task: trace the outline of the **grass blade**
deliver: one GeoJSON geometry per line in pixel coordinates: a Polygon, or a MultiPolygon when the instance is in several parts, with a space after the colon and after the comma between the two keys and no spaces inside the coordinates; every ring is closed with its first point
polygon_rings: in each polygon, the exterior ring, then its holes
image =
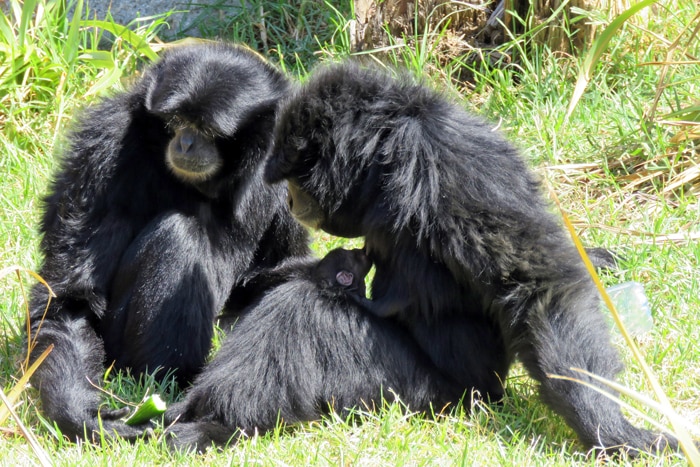
{"type": "Polygon", "coordinates": [[[11,414],[34,453],[37,457],[41,465],[49,467],[53,465],[48,455],[47,454],[38,442],[30,430],[25,427],[18,415],[11,406],[3,391],[0,388],[0,399],[11,414]]]}
{"type": "Polygon", "coordinates": [[[26,0],[22,6],[22,11],[17,38],[17,47],[21,48],[24,47],[25,42],[25,37],[30,21],[34,15],[35,7],[37,3],[37,0],[26,0]]]}
{"type": "Polygon", "coordinates": [[[91,27],[98,28],[110,32],[116,37],[126,42],[139,53],[144,55],[154,62],[158,58],[156,53],[150,45],[142,38],[144,37],[124,26],[110,21],[98,20],[83,20],[80,24],[84,27],[91,27]]]}
{"type": "MultiPolygon", "coordinates": [[[[651,408],[655,408],[665,415],[671,423],[674,433],[679,439],[681,447],[686,454],[690,465],[700,466],[700,456],[692,441],[692,437],[684,425],[680,416],[676,413],[664,391],[632,337],[627,330],[614,304],[607,293],[578,236],[571,222],[566,215],[555,193],[551,191],[552,196],[563,218],[564,223],[590,275],[599,291],[605,304],[610,311],[616,325],[650,385],[658,401],[658,405],[650,404],[651,408]]],[[[594,379],[605,382],[606,385],[626,394],[630,393],[628,389],[621,390],[622,386],[616,383],[605,380],[599,377],[594,377],[594,379]]]]}
{"type": "Polygon", "coordinates": [[[64,54],[64,58],[70,67],[74,62],[80,49],[79,39],[80,35],[81,19],[83,15],[83,0],[78,0],[74,10],[72,19],[70,24],[67,38],[63,48],[64,54]]]}
{"type": "Polygon", "coordinates": [[[564,125],[568,121],[573,111],[584,92],[592,76],[594,70],[599,60],[611,39],[629,18],[641,10],[657,2],[659,0],[643,0],[633,6],[618,16],[603,30],[601,34],[593,43],[591,48],[586,55],[582,69],[580,71],[568,109],[564,119],[564,125]]]}
{"type": "MultiPolygon", "coordinates": [[[[685,427],[688,422],[681,417],[677,412],[670,407],[656,401],[642,394],[632,390],[614,381],[606,379],[582,369],[576,368],[571,368],[571,370],[581,373],[600,383],[641,403],[645,406],[657,411],[667,417],[671,422],[674,429],[674,433],[679,440],[690,466],[700,466],[700,453],[694,444],[692,436],[685,427]],[[677,429],[681,426],[681,430],[677,429]]],[[[565,376],[555,375],[547,375],[552,378],[572,381],[586,386],[598,392],[615,401],[627,409],[634,412],[659,429],[665,430],[664,427],[641,412],[607,391],[601,388],[580,379],[565,376]]]]}
{"type": "Polygon", "coordinates": [[[11,415],[11,409],[28,383],[30,378],[36,370],[43,362],[53,349],[53,344],[51,344],[23,374],[15,384],[10,392],[7,396],[7,401],[4,407],[0,407],[0,426],[4,424],[8,416],[11,415]]]}

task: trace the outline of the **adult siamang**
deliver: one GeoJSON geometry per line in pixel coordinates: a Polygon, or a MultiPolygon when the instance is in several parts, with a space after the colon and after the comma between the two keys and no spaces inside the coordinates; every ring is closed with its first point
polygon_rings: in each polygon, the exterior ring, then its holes
{"type": "Polygon", "coordinates": [[[274,150],[265,169],[267,182],[289,181],[289,207],[301,222],[340,237],[365,237],[365,250],[377,269],[372,285],[372,299],[362,303],[379,317],[392,317],[407,326],[437,367],[464,386],[496,399],[502,394],[502,384],[516,356],[521,360],[531,376],[539,382],[542,399],[567,421],[586,448],[649,450],[676,444],[676,440],[630,425],[615,402],[580,383],[549,377],[555,375],[574,377],[596,386],[600,385],[572,368],[579,368],[612,380],[622,367],[618,354],[611,344],[597,292],[572,242],[542,195],[539,183],[516,150],[489,125],[474,117],[445,96],[405,76],[393,78],[389,73],[347,62],[321,68],[282,105],[275,132],[274,150]]]}
{"type": "Polygon", "coordinates": [[[290,256],[308,254],[307,233],[286,211],[284,187],[270,187],[263,182],[263,162],[270,145],[279,101],[290,85],[284,75],[248,49],[224,43],[207,43],[171,48],[128,89],[86,109],[69,135],[59,169],[49,189],[41,226],[44,261],[40,272],[57,294],[49,303],[47,291],[39,284],[32,291],[30,317],[31,361],[52,344],[54,348],[31,380],[38,389],[45,414],[57,424],[63,434],[75,439],[86,435],[89,440],[101,431],[130,438],[142,433],[143,427],[127,427],[120,419],[126,410],[99,410],[101,399],[100,384],[106,363],[135,372],[160,371],[160,377],[172,369],[180,383],[187,383],[201,370],[210,348],[214,319],[244,275],[253,268],[270,267],[290,256]]]}
{"type": "Polygon", "coordinates": [[[248,286],[261,295],[239,317],[212,361],[195,380],[183,401],[171,406],[166,413],[166,424],[176,422],[168,428],[168,443],[174,448],[202,450],[213,443],[223,445],[233,437],[269,430],[281,421],[288,424],[318,419],[330,410],[342,412],[354,407],[370,408],[397,395],[411,410],[428,411],[432,406],[437,412],[449,403],[458,401],[463,389],[440,373],[402,327],[388,320],[377,318],[358,304],[365,297],[364,278],[371,265],[363,250],[332,250],[324,259],[290,259],[274,269],[258,273],[248,286]]]}

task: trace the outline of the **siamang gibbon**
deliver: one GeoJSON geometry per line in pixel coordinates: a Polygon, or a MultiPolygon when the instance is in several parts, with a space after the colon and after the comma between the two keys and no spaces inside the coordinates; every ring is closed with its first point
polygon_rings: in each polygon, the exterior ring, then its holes
{"type": "Polygon", "coordinates": [[[95,438],[100,432],[132,438],[141,434],[144,428],[127,426],[120,419],[127,409],[100,410],[100,387],[106,364],[137,373],[158,371],[159,377],[173,372],[180,384],[188,383],[201,370],[210,349],[215,317],[224,308],[228,298],[250,269],[273,266],[287,257],[309,253],[307,233],[287,212],[284,186],[267,186],[263,181],[263,162],[270,145],[278,104],[290,86],[285,76],[256,53],[245,48],[226,43],[201,43],[171,48],[130,87],[85,109],[66,138],[66,146],[46,197],[41,225],[43,262],[40,273],[56,294],[52,300],[42,284],[32,288],[29,322],[30,362],[50,346],[54,348],[32,378],[32,384],[38,389],[44,413],[70,438],[95,438]]]}
{"type": "Polygon", "coordinates": [[[651,450],[677,444],[673,438],[633,426],[623,415],[617,402],[578,382],[552,378],[556,375],[578,379],[597,387],[601,384],[573,369],[582,369],[611,380],[623,368],[617,350],[612,346],[596,288],[568,234],[542,194],[540,183],[513,146],[487,123],[466,112],[456,101],[407,75],[347,62],[321,67],[283,103],[276,126],[273,150],[266,167],[267,182],[288,181],[290,210],[302,223],[340,237],[365,237],[365,249],[376,269],[370,297],[359,302],[374,315],[402,323],[439,369],[463,386],[495,400],[502,395],[502,384],[516,357],[539,384],[540,397],[572,427],[585,447],[614,450],[651,450]]]}
{"type": "Polygon", "coordinates": [[[364,278],[370,268],[370,262],[362,250],[331,250],[322,260],[309,257],[289,259],[273,269],[258,271],[248,284],[250,295],[259,297],[240,313],[217,353],[186,393],[184,400],[171,406],[166,413],[167,441],[171,448],[204,450],[212,444],[223,445],[239,437],[267,431],[281,423],[290,424],[318,419],[331,410],[346,414],[353,408],[372,409],[397,397],[412,410],[435,414],[462,396],[463,389],[440,372],[417,346],[407,331],[395,323],[376,317],[358,304],[365,296],[364,278]]]}

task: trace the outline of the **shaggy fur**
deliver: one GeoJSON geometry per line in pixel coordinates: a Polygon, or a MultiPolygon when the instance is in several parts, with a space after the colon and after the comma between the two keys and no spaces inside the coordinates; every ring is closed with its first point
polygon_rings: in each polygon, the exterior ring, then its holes
{"type": "Polygon", "coordinates": [[[280,422],[289,423],[316,420],[332,409],[343,412],[352,407],[371,408],[397,396],[413,410],[428,410],[433,403],[437,411],[450,401],[457,401],[462,391],[457,385],[443,378],[401,327],[389,321],[377,318],[357,305],[358,297],[364,297],[363,279],[371,264],[361,250],[348,251],[338,249],[330,252],[323,260],[307,259],[290,260],[274,270],[263,271],[248,285],[262,293],[249,309],[242,313],[211,363],[199,376],[183,401],[170,407],[166,413],[166,424],[178,420],[169,430],[169,446],[180,449],[204,449],[213,443],[224,445],[236,434],[251,434],[272,429],[280,422]],[[352,284],[345,286],[338,281],[349,274],[353,276],[352,284]]]}
{"type": "Polygon", "coordinates": [[[288,83],[282,74],[249,50],[222,43],[177,47],[167,52],[160,62],[147,69],[132,87],[87,109],[67,138],[68,144],[48,194],[41,226],[44,262],[40,272],[56,293],[47,310],[48,294],[42,284],[34,287],[31,300],[30,339],[36,339],[32,361],[51,344],[55,347],[31,380],[41,396],[44,413],[69,437],[95,437],[102,423],[106,433],[132,438],[142,433],[142,427],[128,427],[118,420],[124,411],[98,411],[101,399],[99,387],[107,363],[136,372],[173,370],[182,384],[199,372],[210,348],[214,318],[222,310],[229,294],[251,267],[273,266],[286,257],[308,253],[306,232],[286,211],[283,188],[264,185],[261,165],[270,143],[279,99],[287,92],[288,83]]]}
{"type": "Polygon", "coordinates": [[[394,317],[406,326],[435,364],[466,388],[496,399],[503,393],[501,384],[517,355],[539,385],[542,399],[568,422],[586,447],[648,449],[676,442],[631,425],[622,414],[618,404],[579,383],[549,378],[553,375],[572,376],[597,386],[594,381],[571,368],[580,368],[612,380],[622,367],[616,350],[612,347],[596,290],[575,248],[540,192],[540,185],[514,148],[489,126],[436,92],[403,76],[395,79],[380,71],[346,63],[322,68],[283,105],[276,129],[274,151],[266,166],[266,179],[271,182],[288,179],[293,213],[305,224],[344,237],[365,236],[367,253],[377,267],[368,308],[377,316],[394,317]]]}

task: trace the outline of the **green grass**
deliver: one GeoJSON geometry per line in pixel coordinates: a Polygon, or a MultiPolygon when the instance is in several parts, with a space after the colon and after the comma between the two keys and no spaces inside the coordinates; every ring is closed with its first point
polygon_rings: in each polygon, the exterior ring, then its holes
{"type": "MultiPolygon", "coordinates": [[[[674,406],[696,429],[700,424],[700,307],[699,176],[677,186],[672,184],[700,162],[698,139],[676,142],[685,127],[672,120],[672,113],[696,105],[700,90],[700,68],[696,65],[667,65],[663,91],[654,110],[663,66],[657,62],[698,59],[700,52],[698,34],[684,29],[700,11],[693,0],[661,1],[647,22],[623,24],[595,64],[589,85],[567,123],[563,122],[583,60],[549,51],[533,43],[528,34],[515,38],[498,52],[508,55],[509,63],[493,66],[471,54],[439,57],[434,42],[445,38],[440,28],[429,38],[370,54],[383,62],[404,64],[449,92],[462,94],[468,108],[496,122],[520,148],[558,198],[586,244],[609,246],[626,257],[619,271],[604,276],[607,285],[633,279],[645,285],[653,311],[655,328],[636,340],[674,406]]],[[[57,439],[38,413],[36,392],[25,390],[16,409],[56,465],[339,465],[596,465],[596,461],[582,454],[570,429],[537,400],[535,384],[517,366],[507,381],[507,397],[501,406],[479,406],[470,417],[458,410],[437,422],[406,413],[398,404],[347,421],[336,417],[247,439],[221,453],[193,456],[168,453],[158,436],[135,444],[121,443],[106,446],[76,445],[57,439]]],[[[113,91],[149,58],[160,23],[134,25],[128,34],[116,25],[72,21],[61,2],[42,0],[21,4],[11,1],[17,13],[0,19],[0,269],[16,264],[33,270],[39,266],[37,224],[40,202],[62,134],[77,109],[104,93],[113,91]]],[[[249,11],[240,11],[231,21],[202,16],[201,33],[249,43],[293,75],[303,77],[318,60],[347,55],[347,4],[340,8],[317,2],[254,1],[249,11]]],[[[28,275],[0,277],[0,385],[7,394],[20,374],[25,303],[23,294],[35,280],[28,275]]],[[[1,424],[0,465],[31,465],[36,458],[13,420],[1,424]]],[[[127,375],[111,375],[106,386],[118,398],[136,404],[148,388],[167,395],[172,391],[147,379],[137,381],[127,375]]],[[[617,331],[614,336],[628,366],[620,380],[630,388],[650,395],[650,388],[617,331]]],[[[649,455],[635,465],[686,465],[683,457],[668,455],[657,458],[649,455]]],[[[347,242],[317,233],[315,247],[319,254],[347,242]]]]}

